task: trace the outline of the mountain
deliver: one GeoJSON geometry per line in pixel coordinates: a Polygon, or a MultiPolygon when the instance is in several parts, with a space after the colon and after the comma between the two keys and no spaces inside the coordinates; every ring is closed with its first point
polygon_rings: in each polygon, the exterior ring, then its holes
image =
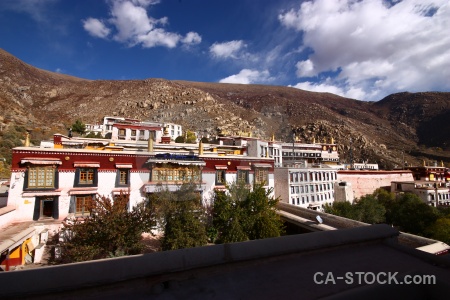
{"type": "Polygon", "coordinates": [[[41,138],[56,132],[64,132],[77,118],[86,123],[99,123],[104,116],[120,116],[155,121],[180,123],[186,129],[196,131],[203,135],[251,133],[255,136],[269,139],[273,134],[277,140],[292,142],[294,131],[301,141],[308,142],[333,138],[339,145],[342,159],[349,161],[350,148],[356,161],[378,162],[384,169],[402,165],[403,159],[414,165],[421,164],[423,159],[430,163],[441,160],[450,165],[450,93],[434,92],[392,94],[377,102],[368,102],[345,98],[333,94],[311,92],[284,86],[251,85],[174,81],[162,79],[128,80],[88,80],[38,69],[25,63],[0,48],[0,125],[3,131],[11,125],[21,125],[40,133],[41,138]]]}

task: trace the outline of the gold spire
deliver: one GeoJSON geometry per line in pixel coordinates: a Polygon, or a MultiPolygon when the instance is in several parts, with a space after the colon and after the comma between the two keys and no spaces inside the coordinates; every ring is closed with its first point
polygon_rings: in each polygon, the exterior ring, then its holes
{"type": "Polygon", "coordinates": [[[313,137],[312,143],[315,144],[316,142],[315,137],[313,137]]]}
{"type": "Polygon", "coordinates": [[[199,145],[199,155],[203,155],[203,144],[202,140],[200,140],[199,145]]]}
{"type": "Polygon", "coordinates": [[[153,152],[153,138],[151,135],[148,140],[148,152],[153,152]]]}
{"type": "Polygon", "coordinates": [[[29,147],[30,145],[30,135],[28,131],[26,134],[25,144],[24,145],[25,147],[29,147]]]}

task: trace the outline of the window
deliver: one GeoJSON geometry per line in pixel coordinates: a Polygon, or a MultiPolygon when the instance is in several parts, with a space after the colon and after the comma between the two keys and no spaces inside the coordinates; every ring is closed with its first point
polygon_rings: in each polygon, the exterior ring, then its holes
{"type": "Polygon", "coordinates": [[[201,180],[201,170],[198,168],[158,168],[160,167],[152,169],[152,181],[159,182],[175,181],[179,181],[188,182],[193,181],[197,182],[201,180]]]}
{"type": "Polygon", "coordinates": [[[92,187],[97,186],[97,169],[95,168],[77,168],[75,177],[76,183],[75,181],[75,186],[90,186],[92,187]]]}
{"type": "Polygon", "coordinates": [[[255,170],[255,183],[260,184],[268,185],[268,169],[264,168],[258,168],[256,169],[255,170]]]}
{"type": "Polygon", "coordinates": [[[56,182],[55,178],[56,172],[55,173],[56,168],[53,166],[33,167],[28,168],[27,176],[28,176],[26,181],[27,185],[27,188],[31,189],[52,188],[56,188],[55,182],[56,182]]]}
{"type": "Polygon", "coordinates": [[[129,173],[130,175],[129,169],[119,169],[117,173],[117,180],[118,178],[117,185],[120,186],[128,186],[129,184],[129,173]]]}
{"type": "Polygon", "coordinates": [[[249,171],[247,170],[238,170],[237,175],[238,182],[242,182],[248,184],[249,182],[249,171]]]}
{"type": "Polygon", "coordinates": [[[131,130],[131,136],[136,136],[137,132],[136,130],[131,130]]]}
{"type": "Polygon", "coordinates": [[[226,173],[225,170],[216,170],[216,185],[224,185],[225,183],[225,177],[226,173]]]}
{"type": "Polygon", "coordinates": [[[75,215],[80,216],[88,216],[92,210],[93,200],[93,195],[81,195],[75,197],[75,215]]]}
{"type": "Polygon", "coordinates": [[[79,184],[93,184],[94,180],[94,169],[80,169],[79,178],[79,184]]]}

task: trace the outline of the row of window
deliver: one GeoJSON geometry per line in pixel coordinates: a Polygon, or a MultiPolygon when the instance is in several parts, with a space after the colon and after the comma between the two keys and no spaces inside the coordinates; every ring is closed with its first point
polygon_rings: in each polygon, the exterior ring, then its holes
{"type": "MultiPolygon", "coordinates": [[[[25,189],[42,189],[57,188],[57,178],[58,174],[55,166],[45,166],[41,167],[30,167],[27,173],[25,183],[25,189]]],[[[151,180],[156,182],[179,181],[186,182],[193,181],[197,182],[201,180],[201,170],[198,168],[156,168],[152,170],[151,180]]],[[[92,187],[97,186],[98,178],[96,168],[76,168],[74,187],[92,187]]],[[[269,172],[267,168],[256,168],[254,171],[254,177],[255,183],[259,184],[268,183],[268,179],[269,172]]],[[[117,169],[116,186],[129,186],[129,169],[117,169]]],[[[226,170],[216,170],[216,184],[223,185],[226,183],[226,170]]],[[[238,170],[237,175],[237,180],[241,182],[249,183],[249,170],[238,170]]]]}
{"type": "Polygon", "coordinates": [[[292,152],[283,152],[283,157],[293,156],[304,157],[321,157],[321,153],[310,153],[292,152]]]}
{"type": "MultiPolygon", "coordinates": [[[[58,187],[58,181],[57,179],[58,173],[55,166],[41,166],[37,167],[29,167],[26,173],[25,189],[52,189],[58,187]]],[[[97,168],[77,168],[75,174],[75,179],[74,186],[77,187],[83,186],[88,187],[93,186],[97,186],[97,168]]],[[[116,186],[129,186],[129,169],[117,169],[117,175],[116,186]]]]}
{"type": "Polygon", "coordinates": [[[291,204],[297,204],[297,205],[310,203],[326,201],[330,200],[334,200],[334,193],[323,193],[325,194],[314,195],[298,197],[292,197],[291,200],[291,204]]]}
{"type": "Polygon", "coordinates": [[[329,191],[333,191],[334,189],[333,184],[329,183],[323,183],[325,184],[305,185],[295,186],[291,186],[291,194],[311,193],[316,192],[329,191]]]}
{"type": "MultiPolygon", "coordinates": [[[[154,136],[156,135],[155,131],[143,130],[136,130],[132,129],[134,130],[130,130],[130,137],[132,140],[136,140],[137,137],[140,140],[147,140],[149,136],[154,136]]],[[[118,139],[122,140],[126,138],[126,129],[119,129],[118,132],[118,139]]]]}
{"type": "MultiPolygon", "coordinates": [[[[438,193],[438,200],[446,200],[450,199],[449,196],[450,198],[449,194],[446,194],[438,193]]],[[[435,196],[434,194],[430,194],[428,195],[429,199],[430,200],[435,200],[435,196]]]]}
{"type": "Polygon", "coordinates": [[[334,172],[291,172],[289,176],[290,182],[303,182],[322,181],[330,181],[337,180],[337,174],[334,172]]]}
{"type": "MultiPolygon", "coordinates": [[[[267,185],[269,181],[269,170],[266,168],[256,168],[254,171],[254,180],[256,184],[263,184],[267,185]]],[[[224,185],[226,182],[226,170],[216,170],[216,177],[215,184],[218,185],[224,185]]],[[[250,171],[248,170],[238,170],[237,173],[237,181],[240,182],[249,183],[249,175],[250,171]]]]}

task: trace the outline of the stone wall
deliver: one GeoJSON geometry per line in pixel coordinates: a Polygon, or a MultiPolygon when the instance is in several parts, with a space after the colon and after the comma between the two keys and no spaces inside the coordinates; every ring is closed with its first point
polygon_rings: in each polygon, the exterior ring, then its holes
{"type": "Polygon", "coordinates": [[[338,182],[344,181],[346,182],[350,182],[353,190],[353,194],[355,198],[360,198],[365,195],[373,193],[376,189],[381,188],[385,188],[390,191],[392,181],[414,181],[413,176],[411,171],[405,170],[383,171],[368,171],[346,170],[342,170],[337,172],[338,182]]]}

